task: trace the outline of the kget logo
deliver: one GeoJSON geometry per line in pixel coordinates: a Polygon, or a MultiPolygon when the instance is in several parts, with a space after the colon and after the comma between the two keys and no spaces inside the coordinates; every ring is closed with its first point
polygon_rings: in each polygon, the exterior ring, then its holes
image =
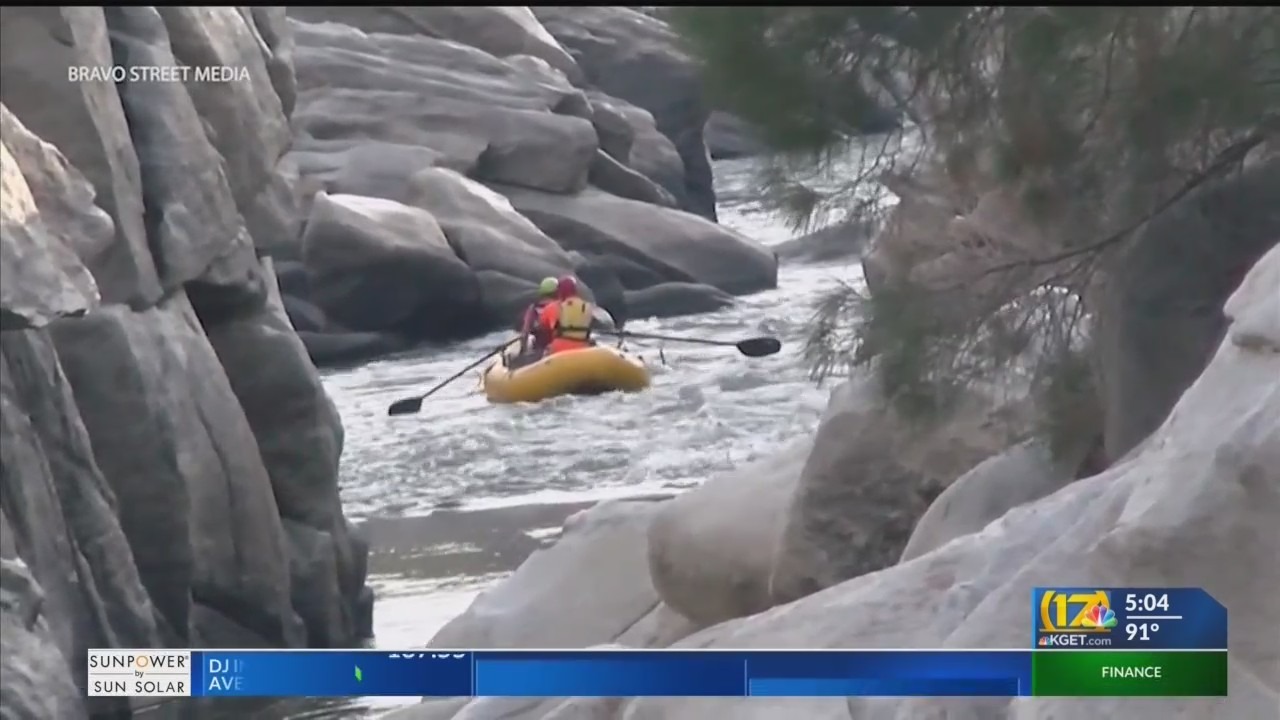
{"type": "Polygon", "coordinates": [[[1054,590],[1046,590],[1041,598],[1039,610],[1040,624],[1039,631],[1045,633],[1108,633],[1117,623],[1115,614],[1111,607],[1109,594],[1102,590],[1083,592],[1065,592],[1054,590]]]}

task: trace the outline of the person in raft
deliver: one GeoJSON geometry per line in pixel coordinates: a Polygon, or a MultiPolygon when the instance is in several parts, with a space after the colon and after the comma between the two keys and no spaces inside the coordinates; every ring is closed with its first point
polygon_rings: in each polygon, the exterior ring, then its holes
{"type": "Polygon", "coordinates": [[[538,323],[542,332],[551,338],[547,348],[548,355],[595,346],[590,336],[593,322],[594,305],[581,296],[576,279],[566,275],[558,280],[556,290],[556,301],[543,307],[539,314],[538,323]]]}
{"type": "Polygon", "coordinates": [[[545,307],[555,303],[558,284],[557,278],[547,276],[539,284],[536,298],[525,311],[520,322],[520,343],[517,357],[524,359],[540,357],[552,338],[550,332],[545,330],[539,320],[545,307]]]}

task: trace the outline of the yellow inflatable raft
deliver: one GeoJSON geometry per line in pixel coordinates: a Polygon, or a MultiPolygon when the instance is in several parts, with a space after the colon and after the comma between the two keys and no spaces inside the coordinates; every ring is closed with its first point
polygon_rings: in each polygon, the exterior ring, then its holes
{"type": "Polygon", "coordinates": [[[536,402],[567,394],[589,395],[612,391],[636,392],[647,388],[650,383],[650,374],[642,362],[637,358],[612,347],[598,346],[584,349],[561,352],[515,369],[508,368],[512,357],[505,355],[496,361],[484,372],[482,384],[487,398],[492,403],[536,402]]]}

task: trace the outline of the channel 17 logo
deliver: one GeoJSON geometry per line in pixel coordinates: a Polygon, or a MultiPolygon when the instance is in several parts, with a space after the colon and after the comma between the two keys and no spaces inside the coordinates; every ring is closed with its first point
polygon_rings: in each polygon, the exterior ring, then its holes
{"type": "Polygon", "coordinates": [[[1040,632],[1049,633],[1108,633],[1117,623],[1115,613],[1112,609],[1108,592],[1103,590],[1066,593],[1054,590],[1046,590],[1041,598],[1039,610],[1040,622],[1040,632]]]}

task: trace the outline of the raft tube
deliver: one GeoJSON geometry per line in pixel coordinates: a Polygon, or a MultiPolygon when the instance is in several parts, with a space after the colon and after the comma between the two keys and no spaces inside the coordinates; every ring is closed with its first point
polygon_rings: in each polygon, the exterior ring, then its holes
{"type": "Polygon", "coordinates": [[[513,370],[507,367],[510,358],[504,357],[492,363],[483,375],[483,389],[490,403],[536,402],[567,394],[590,395],[613,391],[637,392],[646,389],[650,383],[650,374],[642,362],[637,358],[612,347],[598,346],[577,350],[564,351],[513,370]]]}

